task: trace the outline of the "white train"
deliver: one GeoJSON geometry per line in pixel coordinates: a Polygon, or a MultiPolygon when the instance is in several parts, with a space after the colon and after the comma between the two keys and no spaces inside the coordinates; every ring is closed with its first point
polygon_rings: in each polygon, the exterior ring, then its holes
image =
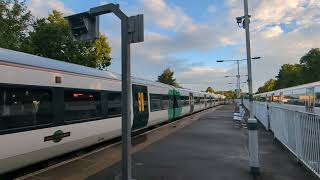
{"type": "MultiPolygon", "coordinates": [[[[0,49],[0,174],[8,172],[38,162],[70,152],[120,136],[121,130],[121,79],[119,75],[82,66],[63,62],[5,49],[0,49]]],[[[211,107],[218,105],[223,102],[224,96],[176,88],[165,84],[136,78],[132,78],[132,104],[131,108],[132,118],[132,127],[134,131],[161,123],[171,121],[183,116],[211,107]]]]}
{"type": "Polygon", "coordinates": [[[254,95],[254,100],[268,105],[269,106],[275,106],[297,111],[313,113],[318,114],[320,114],[320,82],[313,82],[315,83],[310,83],[293,87],[282,89],[264,93],[254,95]]]}

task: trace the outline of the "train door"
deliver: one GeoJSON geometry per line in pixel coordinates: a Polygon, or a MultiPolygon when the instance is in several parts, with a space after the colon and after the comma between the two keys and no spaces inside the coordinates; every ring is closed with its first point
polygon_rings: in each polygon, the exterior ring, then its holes
{"type": "Polygon", "coordinates": [[[193,113],[194,109],[194,98],[193,93],[189,93],[189,97],[190,107],[190,113],[193,113]]]}
{"type": "Polygon", "coordinates": [[[148,101],[148,95],[147,86],[135,85],[134,83],[132,86],[133,107],[133,121],[132,130],[138,130],[147,126],[149,116],[148,101]]]}
{"type": "Polygon", "coordinates": [[[314,107],[315,103],[314,104],[315,99],[315,95],[314,97],[315,92],[315,88],[313,87],[309,88],[307,88],[306,91],[306,103],[305,101],[306,111],[308,112],[312,112],[314,111],[314,107]]]}

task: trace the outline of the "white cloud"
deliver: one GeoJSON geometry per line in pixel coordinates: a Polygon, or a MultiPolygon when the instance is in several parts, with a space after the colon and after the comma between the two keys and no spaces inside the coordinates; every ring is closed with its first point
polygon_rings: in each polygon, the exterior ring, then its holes
{"type": "MultiPolygon", "coordinates": [[[[232,56],[241,58],[246,56],[245,47],[245,38],[244,31],[237,28],[235,21],[235,17],[243,14],[243,1],[235,0],[227,0],[228,8],[224,19],[215,19],[212,23],[208,22],[197,23],[193,18],[189,16],[179,7],[163,0],[141,0],[136,8],[143,11],[146,19],[146,27],[159,28],[166,31],[170,31],[173,33],[165,34],[146,30],[145,38],[145,42],[132,45],[132,71],[134,75],[154,80],[166,67],[172,68],[178,81],[185,87],[203,90],[210,85],[218,89],[231,89],[235,87],[226,84],[233,79],[220,78],[226,75],[231,75],[236,73],[235,65],[233,68],[222,68],[210,67],[202,65],[194,65],[188,60],[179,58],[175,58],[175,54],[193,51],[202,52],[209,52],[227,45],[233,45],[240,46],[238,52],[230,52],[232,56]]],[[[320,17],[318,11],[320,7],[319,0],[285,0],[280,2],[275,0],[252,0],[250,3],[250,14],[252,14],[251,31],[251,38],[252,56],[262,56],[262,59],[253,62],[254,83],[253,83],[255,90],[267,80],[276,76],[281,65],[285,63],[298,63],[300,57],[311,48],[316,47],[320,47],[320,17]],[[292,23],[294,24],[290,31],[282,27],[292,23]]],[[[111,65],[119,67],[120,58],[119,47],[119,42],[115,48],[113,45],[113,53],[119,54],[118,57],[112,57],[119,60],[111,65]]],[[[246,74],[246,66],[241,67],[242,74],[246,74]]],[[[111,41],[119,41],[119,37],[111,37],[111,41]]]]}
{"type": "Polygon", "coordinates": [[[49,13],[53,10],[57,10],[61,12],[65,15],[69,15],[73,13],[73,11],[72,10],[67,8],[61,1],[57,0],[31,0],[28,5],[29,10],[31,11],[34,16],[39,18],[48,16],[49,13]]]}
{"type": "Polygon", "coordinates": [[[166,3],[166,1],[162,0],[140,0],[140,4],[139,4],[145,16],[147,22],[150,23],[157,25],[159,27],[176,31],[185,32],[192,32],[203,26],[199,24],[195,24],[192,19],[192,18],[185,14],[183,10],[180,7],[172,5],[171,6],[166,3]]]}
{"type": "Polygon", "coordinates": [[[270,38],[278,36],[282,34],[283,32],[283,31],[280,26],[276,26],[268,28],[266,30],[262,32],[262,36],[265,38],[270,38]]]}

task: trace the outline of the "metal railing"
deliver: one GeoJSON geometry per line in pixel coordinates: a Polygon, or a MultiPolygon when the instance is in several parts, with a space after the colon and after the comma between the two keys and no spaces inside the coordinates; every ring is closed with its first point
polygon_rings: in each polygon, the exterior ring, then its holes
{"type": "MultiPolygon", "coordinates": [[[[301,162],[312,171],[320,178],[320,116],[316,114],[284,108],[282,107],[269,105],[269,109],[267,108],[267,104],[259,102],[254,102],[255,114],[256,118],[267,128],[265,129],[270,129],[273,133],[275,138],[279,140],[284,146],[296,156],[297,160],[301,162]]],[[[244,106],[248,109],[249,105],[248,100],[243,101],[244,106]]]]}
{"type": "Polygon", "coordinates": [[[266,129],[267,130],[269,130],[270,127],[269,122],[269,114],[267,110],[267,108],[268,108],[266,103],[256,102],[254,102],[255,117],[261,122],[266,129]]]}

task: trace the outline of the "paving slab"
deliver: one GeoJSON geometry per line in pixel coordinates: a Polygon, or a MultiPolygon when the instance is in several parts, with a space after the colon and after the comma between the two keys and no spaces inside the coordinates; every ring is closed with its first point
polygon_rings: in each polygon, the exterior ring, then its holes
{"type": "MultiPolygon", "coordinates": [[[[234,106],[228,105],[203,115],[197,121],[176,131],[139,151],[133,153],[133,178],[137,180],[242,180],[255,179],[250,175],[248,164],[247,129],[239,127],[232,119],[234,106]]],[[[295,160],[281,144],[273,138],[272,134],[260,128],[259,135],[261,174],[257,179],[266,180],[316,180],[317,178],[310,172],[296,162],[295,160]]],[[[88,180],[112,180],[120,174],[120,162],[118,162],[86,178],[88,180]]]]}

